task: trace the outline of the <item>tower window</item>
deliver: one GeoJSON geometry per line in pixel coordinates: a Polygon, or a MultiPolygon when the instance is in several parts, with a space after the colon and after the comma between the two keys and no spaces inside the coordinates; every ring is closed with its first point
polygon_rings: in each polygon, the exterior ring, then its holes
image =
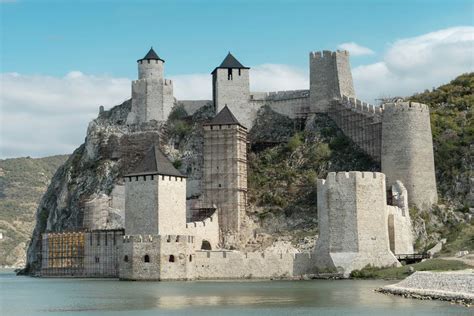
{"type": "Polygon", "coordinates": [[[232,80],[232,70],[230,67],[228,70],[228,80],[232,80]]]}
{"type": "Polygon", "coordinates": [[[192,255],[189,255],[189,262],[192,262],[192,255]]]}
{"type": "Polygon", "coordinates": [[[174,255],[170,255],[169,258],[169,262],[175,262],[175,258],[174,255]]]}
{"type": "Polygon", "coordinates": [[[150,258],[148,254],[147,253],[144,257],[144,261],[145,263],[149,263],[150,262],[150,258]]]}
{"type": "Polygon", "coordinates": [[[241,69],[238,69],[238,75],[241,76],[241,69]]]}
{"type": "Polygon", "coordinates": [[[124,262],[128,262],[129,260],[128,255],[125,255],[124,258],[124,262]]]}
{"type": "Polygon", "coordinates": [[[95,257],[95,263],[99,263],[100,262],[100,258],[99,257],[95,257]]]}

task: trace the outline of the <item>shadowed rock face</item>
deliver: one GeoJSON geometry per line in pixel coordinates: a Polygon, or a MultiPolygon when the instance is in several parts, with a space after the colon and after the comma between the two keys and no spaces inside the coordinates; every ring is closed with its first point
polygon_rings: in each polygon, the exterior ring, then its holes
{"type": "Polygon", "coordinates": [[[158,144],[161,138],[162,126],[156,122],[149,123],[138,126],[125,126],[126,117],[130,110],[130,99],[108,111],[100,113],[98,117],[89,124],[85,143],[75,150],[63,166],[59,168],[54,176],[48,189],[42,198],[36,213],[36,224],[28,250],[25,273],[35,274],[39,269],[40,242],[41,234],[46,231],[63,231],[79,229],[83,227],[84,211],[84,202],[100,194],[110,195],[116,183],[121,183],[121,177],[140,160],[148,148],[153,144],[158,144]]]}

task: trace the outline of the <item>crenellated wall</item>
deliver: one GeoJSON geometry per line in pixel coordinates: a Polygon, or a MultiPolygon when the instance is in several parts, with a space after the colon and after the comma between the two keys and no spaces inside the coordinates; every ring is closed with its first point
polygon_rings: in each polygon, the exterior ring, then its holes
{"type": "Polygon", "coordinates": [[[125,235],[123,239],[123,253],[120,262],[120,269],[119,278],[125,280],[190,280],[194,278],[194,237],[186,235],[125,235]]]}
{"type": "Polygon", "coordinates": [[[331,101],[335,98],[339,98],[343,95],[351,97],[355,97],[348,51],[338,51],[334,52],[326,50],[322,52],[310,52],[309,56],[310,72],[310,104],[311,112],[322,113],[327,113],[331,101]]]}
{"type": "Polygon", "coordinates": [[[217,249],[219,242],[219,229],[218,212],[216,211],[210,216],[201,221],[186,222],[186,234],[194,236],[195,240],[194,245],[196,250],[201,249],[203,240],[210,242],[211,249],[217,249]]]}
{"type": "Polygon", "coordinates": [[[332,100],[329,107],[328,115],[338,126],[344,133],[348,137],[364,151],[376,161],[380,163],[381,159],[382,126],[382,108],[366,103],[354,98],[350,98],[346,96],[342,96],[341,100],[337,99],[332,100]]]}
{"type": "Polygon", "coordinates": [[[261,252],[245,253],[237,251],[229,251],[223,250],[221,251],[196,251],[195,274],[196,279],[242,279],[259,278],[263,279],[293,277],[293,269],[294,255],[290,253],[269,253],[261,252]]]}
{"type": "Polygon", "coordinates": [[[268,92],[265,93],[251,92],[250,99],[250,106],[253,115],[251,119],[252,123],[255,120],[258,109],[264,105],[267,105],[276,112],[291,118],[295,118],[309,111],[309,90],[290,90],[286,91],[268,92]]]}

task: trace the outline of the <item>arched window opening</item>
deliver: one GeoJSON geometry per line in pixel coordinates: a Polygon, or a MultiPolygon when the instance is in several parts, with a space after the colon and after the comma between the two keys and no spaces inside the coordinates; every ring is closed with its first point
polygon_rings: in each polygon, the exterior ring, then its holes
{"type": "Polygon", "coordinates": [[[129,260],[128,255],[125,255],[124,258],[124,262],[128,262],[129,260]]]}
{"type": "Polygon", "coordinates": [[[175,258],[174,255],[170,255],[169,258],[169,262],[175,262],[175,258]]]}
{"type": "Polygon", "coordinates": [[[149,263],[150,262],[150,258],[149,255],[145,255],[144,257],[144,261],[145,263],[149,263]]]}
{"type": "Polygon", "coordinates": [[[192,255],[189,255],[189,262],[192,262],[192,255]]]}
{"type": "Polygon", "coordinates": [[[212,248],[210,242],[206,240],[203,240],[201,246],[201,250],[212,250],[212,248]]]}

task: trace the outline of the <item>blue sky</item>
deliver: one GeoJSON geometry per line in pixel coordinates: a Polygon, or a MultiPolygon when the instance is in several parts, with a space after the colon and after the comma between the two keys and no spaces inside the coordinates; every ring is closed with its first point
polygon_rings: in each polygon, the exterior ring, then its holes
{"type": "Polygon", "coordinates": [[[151,45],[165,61],[165,77],[172,80],[176,99],[211,99],[211,73],[230,50],[245,65],[250,67],[250,87],[252,91],[267,91],[309,89],[308,56],[309,51],[349,49],[356,95],[364,101],[375,103],[382,97],[403,97],[446,83],[462,73],[474,71],[474,0],[350,1],[291,1],[272,0],[192,1],[58,0],[52,1],[30,0],[0,0],[0,158],[27,156],[38,157],[56,154],[70,153],[84,141],[88,124],[97,115],[99,104],[109,108],[130,98],[130,84],[137,76],[136,60],[144,56],[151,45]]]}
{"type": "MultiPolygon", "coordinates": [[[[265,63],[290,64],[301,67],[307,67],[307,52],[313,50],[336,49],[338,44],[352,41],[378,52],[397,39],[409,37],[452,26],[473,24],[473,1],[438,1],[434,0],[396,1],[277,1],[115,1],[37,1],[20,0],[1,4],[2,30],[1,64],[2,72],[36,73],[54,75],[63,75],[75,68],[90,74],[105,74],[134,78],[136,70],[133,61],[145,54],[151,44],[166,61],[167,73],[172,74],[203,73],[210,72],[223,58],[229,49],[246,65],[256,65],[265,63]]],[[[369,62],[377,56],[352,59],[353,66],[369,62]]]]}

